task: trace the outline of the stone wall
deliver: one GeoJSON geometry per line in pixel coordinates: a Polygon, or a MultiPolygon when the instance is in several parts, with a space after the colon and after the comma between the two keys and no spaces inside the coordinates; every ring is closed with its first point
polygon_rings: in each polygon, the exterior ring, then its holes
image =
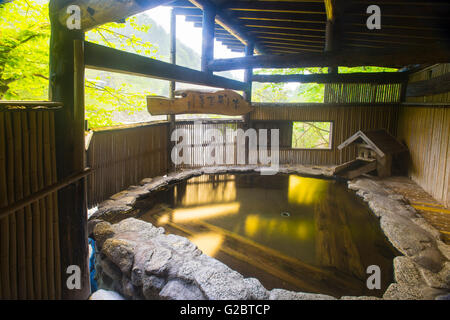
{"type": "Polygon", "coordinates": [[[99,288],[118,292],[127,299],[226,300],[302,299],[336,299],[331,296],[305,293],[296,293],[280,289],[266,290],[256,278],[245,278],[240,274],[219,261],[202,253],[196,246],[186,238],[171,234],[164,234],[164,228],[157,228],[150,223],[132,218],[128,218],[114,225],[107,222],[97,222],[94,228],[94,235],[97,247],[96,260],[97,279],[99,288]]]}

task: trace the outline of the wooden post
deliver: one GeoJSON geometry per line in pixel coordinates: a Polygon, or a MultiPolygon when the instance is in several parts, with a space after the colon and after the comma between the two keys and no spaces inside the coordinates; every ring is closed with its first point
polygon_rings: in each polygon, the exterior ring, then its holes
{"type": "MultiPolygon", "coordinates": [[[[62,180],[73,174],[83,171],[84,167],[84,107],[83,103],[84,93],[84,68],[82,46],[84,39],[84,33],[78,30],[69,30],[58,21],[58,13],[64,4],[64,1],[51,0],[49,6],[51,25],[50,56],[50,100],[64,103],[64,108],[55,114],[56,164],[58,181],[62,180]]],[[[84,179],[72,184],[58,192],[58,202],[61,262],[61,271],[62,299],[87,299],[90,293],[88,260],[87,223],[86,189],[84,179]],[[79,267],[81,271],[81,288],[70,290],[66,285],[67,275],[66,270],[71,264],[79,267]]]]}
{"type": "MultiPolygon", "coordinates": [[[[176,64],[176,14],[173,8],[171,11],[171,17],[170,40],[170,61],[172,64],[176,64]]],[[[169,123],[168,140],[168,171],[170,172],[175,170],[175,166],[171,158],[171,151],[174,145],[174,144],[171,140],[171,135],[175,128],[176,115],[169,115],[168,118],[169,123]]],[[[169,98],[174,99],[175,97],[176,82],[171,80],[169,90],[169,98]]]]}
{"type": "MultiPolygon", "coordinates": [[[[334,20],[327,20],[326,27],[326,35],[325,52],[332,52],[336,50],[336,25],[334,20]]],[[[338,66],[328,67],[328,73],[331,74],[337,74],[338,72],[338,66]]]]}
{"type": "Polygon", "coordinates": [[[202,38],[202,46],[201,67],[201,71],[213,73],[209,70],[208,63],[214,59],[214,39],[215,21],[215,17],[216,13],[214,8],[207,6],[203,7],[203,15],[202,38]]]}
{"type": "MultiPolygon", "coordinates": [[[[252,86],[253,68],[249,68],[245,69],[244,76],[244,82],[248,84],[248,88],[244,91],[243,96],[246,101],[250,103],[251,103],[252,93],[252,86]]],[[[254,54],[254,45],[253,43],[249,43],[245,48],[245,55],[246,57],[251,56],[254,54]]],[[[245,123],[245,127],[248,128],[250,127],[250,115],[248,112],[244,117],[245,123]]]]}

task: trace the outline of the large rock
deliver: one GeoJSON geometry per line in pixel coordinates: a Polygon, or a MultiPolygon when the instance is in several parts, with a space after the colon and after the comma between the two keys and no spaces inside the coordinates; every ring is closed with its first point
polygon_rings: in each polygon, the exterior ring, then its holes
{"type": "Polygon", "coordinates": [[[89,298],[89,300],[125,300],[123,296],[122,296],[118,293],[114,291],[105,290],[103,289],[99,289],[99,290],[93,293],[89,298]]]}
{"type": "Polygon", "coordinates": [[[432,247],[434,240],[427,232],[419,227],[409,220],[402,217],[392,218],[394,217],[383,216],[380,221],[382,229],[395,248],[405,255],[409,256],[413,256],[428,248],[432,247]]]}
{"type": "Polygon", "coordinates": [[[205,300],[205,297],[200,289],[196,285],[184,281],[179,279],[175,279],[169,281],[164,287],[161,291],[159,295],[164,299],[175,300],[205,300]]]}
{"type": "Polygon", "coordinates": [[[152,274],[160,276],[164,274],[167,270],[169,266],[168,263],[172,256],[172,252],[168,249],[160,247],[156,247],[152,252],[152,254],[149,260],[145,262],[144,268],[145,274],[152,274]]]}
{"type": "Polygon", "coordinates": [[[269,297],[269,291],[262,285],[258,279],[254,278],[247,278],[243,280],[247,290],[249,294],[248,299],[253,300],[267,300],[269,297]]]}
{"type": "Polygon", "coordinates": [[[425,283],[419,272],[415,264],[409,257],[403,256],[399,256],[394,259],[394,275],[395,281],[399,283],[408,284],[412,286],[421,286],[425,283]]]}
{"type": "Polygon", "coordinates": [[[106,257],[102,259],[101,255],[97,255],[97,264],[100,268],[101,272],[103,272],[114,281],[120,281],[122,277],[122,273],[118,266],[113,263],[108,259],[106,257]]]}
{"type": "Polygon", "coordinates": [[[152,275],[148,276],[149,275],[144,275],[142,282],[142,291],[145,298],[150,300],[155,299],[160,299],[160,295],[159,294],[161,290],[165,285],[166,283],[166,279],[152,275]]]}
{"type": "Polygon", "coordinates": [[[98,222],[100,223],[96,223],[93,230],[93,234],[96,241],[96,245],[98,249],[102,248],[105,241],[110,238],[114,236],[114,231],[110,223],[106,222],[98,222]]]}
{"type": "Polygon", "coordinates": [[[298,292],[294,292],[282,289],[274,289],[270,291],[269,301],[270,300],[335,300],[337,299],[333,297],[328,295],[318,294],[308,293],[298,292]]]}
{"type": "Polygon", "coordinates": [[[421,300],[426,299],[422,292],[420,287],[414,286],[409,286],[408,284],[392,283],[388,288],[384,294],[382,298],[389,300],[421,300]]]}
{"type": "Polygon", "coordinates": [[[244,277],[237,272],[229,268],[217,260],[210,258],[211,260],[203,264],[194,274],[195,283],[201,288],[207,298],[211,300],[245,300],[249,299],[249,293],[245,284],[243,281],[244,277]]]}
{"type": "Polygon", "coordinates": [[[440,272],[443,266],[444,258],[439,250],[433,245],[423,250],[413,257],[412,258],[418,265],[435,273],[440,272]]]}
{"type": "Polygon", "coordinates": [[[111,239],[107,239],[103,245],[101,252],[117,266],[118,266],[122,273],[129,273],[133,265],[134,259],[134,244],[126,240],[110,238],[111,239]]]}
{"type": "Polygon", "coordinates": [[[381,298],[370,296],[343,296],[339,299],[342,300],[382,300],[381,298]]]}
{"type": "Polygon", "coordinates": [[[425,281],[429,287],[441,289],[450,289],[450,262],[446,261],[448,262],[445,262],[443,267],[440,272],[436,273],[424,268],[420,268],[420,272],[425,281]]]}

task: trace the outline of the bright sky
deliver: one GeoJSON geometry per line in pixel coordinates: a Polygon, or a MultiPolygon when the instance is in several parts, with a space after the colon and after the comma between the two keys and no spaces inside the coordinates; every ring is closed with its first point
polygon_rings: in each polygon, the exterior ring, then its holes
{"type": "MultiPolygon", "coordinates": [[[[201,55],[202,37],[202,29],[194,27],[194,22],[185,22],[185,16],[179,15],[177,17],[177,39],[201,55]]],[[[159,25],[164,28],[167,33],[170,33],[170,17],[171,7],[160,6],[144,12],[155,21],[159,25]]],[[[214,58],[230,58],[243,56],[243,53],[239,53],[233,52],[219,42],[215,40],[214,53],[214,58]]],[[[243,70],[232,71],[233,76],[237,79],[243,80],[243,70]]]]}
{"type": "MultiPolygon", "coordinates": [[[[199,54],[201,54],[202,34],[202,29],[194,27],[194,22],[185,22],[185,16],[179,15],[177,17],[177,39],[193,49],[199,54]]],[[[159,25],[163,27],[167,33],[170,33],[170,15],[171,7],[160,6],[153,9],[146,11],[146,14],[156,21],[159,25]]],[[[243,56],[243,54],[233,52],[215,40],[215,58],[229,58],[243,56]]]]}

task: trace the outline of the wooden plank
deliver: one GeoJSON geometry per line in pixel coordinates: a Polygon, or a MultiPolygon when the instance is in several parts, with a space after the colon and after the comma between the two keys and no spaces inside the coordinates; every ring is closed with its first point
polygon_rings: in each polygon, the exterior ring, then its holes
{"type": "Polygon", "coordinates": [[[281,29],[290,30],[307,31],[320,32],[324,32],[325,30],[326,21],[320,22],[311,22],[289,21],[267,20],[258,20],[252,19],[254,20],[241,20],[244,26],[250,28],[264,28],[281,29]]]}
{"type": "Polygon", "coordinates": [[[303,74],[281,75],[269,75],[259,74],[253,75],[252,81],[257,82],[269,82],[273,83],[290,82],[313,83],[379,83],[377,84],[386,83],[401,83],[406,80],[408,76],[406,73],[398,72],[381,72],[377,73],[358,73],[336,74],[303,74]]]}
{"type": "Polygon", "coordinates": [[[155,115],[178,114],[194,113],[209,114],[220,114],[234,116],[246,114],[253,110],[250,105],[242,96],[231,90],[221,90],[213,93],[206,92],[190,91],[183,91],[182,98],[168,99],[163,97],[147,96],[147,107],[150,114],[155,115]]]}
{"type": "Polygon", "coordinates": [[[116,22],[123,19],[152,8],[169,3],[172,0],[138,0],[116,1],[92,0],[76,0],[72,1],[60,1],[67,3],[59,10],[58,19],[62,26],[66,26],[67,21],[72,13],[73,12],[67,9],[74,4],[80,8],[81,25],[81,30],[86,31],[100,25],[110,22],[116,22]]]}
{"type": "Polygon", "coordinates": [[[139,55],[118,50],[87,42],[85,44],[85,61],[86,67],[101,70],[162,79],[174,81],[208,86],[236,90],[245,90],[248,85],[242,82],[183,67],[160,61],[139,55]]]}
{"type": "Polygon", "coordinates": [[[234,11],[273,11],[295,13],[320,14],[323,15],[325,12],[325,10],[323,2],[308,2],[278,1],[225,1],[222,6],[222,8],[230,9],[234,11]]]}
{"type": "Polygon", "coordinates": [[[346,163],[342,165],[337,167],[334,171],[334,175],[340,176],[349,179],[353,179],[363,174],[368,173],[377,169],[377,163],[376,159],[370,160],[357,159],[346,163]]]}
{"type": "Polygon", "coordinates": [[[438,47],[434,48],[428,48],[414,51],[408,50],[376,50],[370,49],[348,50],[342,50],[337,53],[324,52],[322,53],[302,53],[278,55],[260,55],[249,57],[244,57],[225,59],[217,59],[210,63],[210,68],[214,71],[221,71],[243,69],[251,67],[256,68],[292,68],[309,67],[342,66],[352,67],[361,66],[400,67],[412,64],[437,63],[444,63],[450,61],[450,49],[443,47],[438,47]]]}
{"type": "Polygon", "coordinates": [[[316,23],[318,22],[323,23],[326,19],[326,14],[316,14],[298,13],[294,14],[286,12],[268,11],[234,11],[237,18],[241,20],[252,20],[259,19],[272,20],[287,21],[296,22],[294,21],[309,23],[316,23]]]}
{"type": "Polygon", "coordinates": [[[406,97],[418,97],[436,94],[448,92],[450,91],[450,73],[443,74],[444,75],[426,80],[408,83],[406,90],[406,97]]]}

